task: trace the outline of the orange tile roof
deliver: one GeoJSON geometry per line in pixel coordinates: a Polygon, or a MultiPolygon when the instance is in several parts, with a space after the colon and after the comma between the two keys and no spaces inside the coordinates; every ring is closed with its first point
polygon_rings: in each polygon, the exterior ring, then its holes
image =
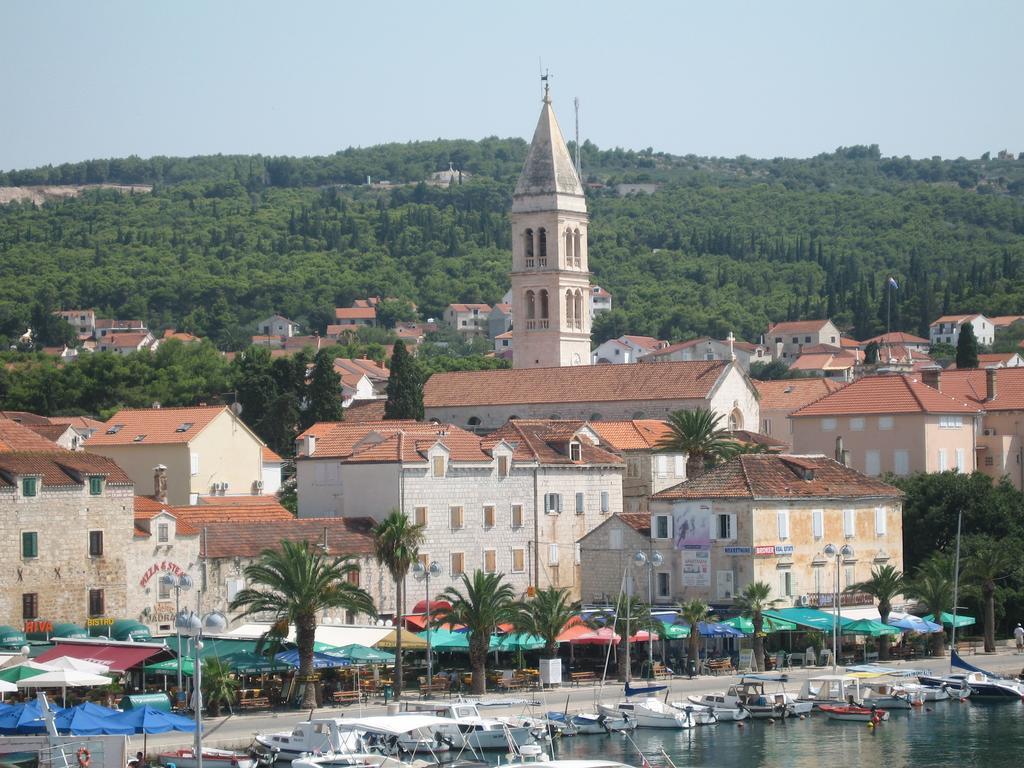
{"type": "Polygon", "coordinates": [[[687,362],[639,363],[619,365],[584,366],[455,372],[433,374],[424,386],[424,405],[428,408],[474,406],[498,404],[538,404],[633,401],[640,400],[706,399],[729,367],[727,361],[685,361],[687,362]]]}
{"type": "Polygon", "coordinates": [[[662,437],[671,431],[667,423],[661,420],[649,419],[642,420],[600,421],[589,422],[589,426],[596,432],[607,446],[616,451],[635,450],[651,450],[655,448],[662,437]]]}
{"type": "Polygon", "coordinates": [[[953,322],[958,324],[981,316],[980,313],[975,313],[971,314],[951,315],[945,315],[932,322],[931,325],[946,322],[953,322]]]}
{"type": "Polygon", "coordinates": [[[148,331],[136,332],[112,333],[103,340],[108,345],[121,348],[137,348],[151,337],[148,331]]]}
{"type": "Polygon", "coordinates": [[[149,521],[159,514],[166,513],[176,520],[176,533],[182,535],[197,535],[199,531],[185,520],[176,515],[171,507],[162,503],[150,496],[140,496],[136,495],[134,501],[135,536],[140,537],[149,537],[153,534],[149,526],[149,521]]]}
{"type": "Polygon", "coordinates": [[[225,522],[240,523],[259,523],[257,530],[262,529],[263,523],[278,521],[295,522],[295,516],[280,504],[275,497],[266,496],[262,497],[244,497],[260,503],[232,503],[229,497],[206,497],[208,502],[195,505],[170,506],[170,511],[181,524],[187,524],[197,531],[208,524],[225,522]]]}
{"type": "Polygon", "coordinates": [[[998,316],[989,318],[995,328],[1004,328],[1024,319],[1024,315],[1007,315],[1005,316],[998,316]]]}
{"type": "Polygon", "coordinates": [[[145,435],[145,439],[137,443],[144,445],[182,443],[187,443],[219,415],[228,410],[225,406],[202,406],[196,407],[135,409],[125,409],[115,414],[89,438],[88,446],[123,445],[135,444],[137,435],[145,435]],[[186,431],[178,431],[180,426],[192,424],[186,431]]]}
{"type": "Polygon", "coordinates": [[[488,448],[502,440],[514,446],[514,459],[521,461],[536,461],[544,465],[604,465],[623,466],[623,460],[616,455],[595,445],[585,438],[580,440],[581,449],[579,461],[571,461],[569,454],[568,444],[574,435],[586,426],[586,422],[574,420],[539,420],[517,419],[508,422],[485,438],[488,448]]]}
{"type": "Polygon", "coordinates": [[[659,348],[659,345],[665,345],[668,343],[653,337],[637,335],[624,335],[618,338],[623,339],[634,345],[649,349],[659,348]]]}
{"type": "Polygon", "coordinates": [[[197,342],[201,340],[200,338],[190,333],[169,328],[164,330],[163,337],[164,340],[176,339],[185,343],[197,342]]]}
{"type": "Polygon", "coordinates": [[[279,547],[282,540],[299,542],[306,541],[316,545],[322,544],[326,535],[329,556],[355,555],[364,558],[374,555],[374,541],[372,533],[374,519],[367,517],[350,517],[346,518],[309,518],[262,522],[259,526],[246,525],[235,522],[210,522],[204,526],[204,556],[210,558],[257,557],[266,549],[279,547]]]}
{"type": "Polygon", "coordinates": [[[42,437],[55,443],[68,431],[72,429],[71,425],[63,424],[50,424],[42,425],[38,424],[28,425],[29,429],[42,437]]]}
{"type": "Polygon", "coordinates": [[[774,333],[803,333],[819,331],[830,320],[826,319],[820,320],[792,321],[781,322],[770,326],[766,335],[774,333]]]}
{"type": "Polygon", "coordinates": [[[987,401],[987,370],[947,370],[942,372],[940,383],[941,391],[951,396],[980,403],[986,412],[1024,410],[1024,367],[989,369],[994,372],[996,384],[996,395],[995,400],[987,401]]]}
{"type": "Polygon", "coordinates": [[[861,343],[864,346],[873,342],[880,345],[887,344],[899,344],[904,345],[908,344],[915,345],[930,345],[930,340],[904,332],[889,332],[868,339],[861,343]]]}
{"type": "Polygon", "coordinates": [[[619,520],[639,533],[645,536],[650,535],[651,529],[651,519],[650,515],[641,513],[620,513],[614,517],[619,520]]]}
{"type": "Polygon", "coordinates": [[[386,400],[382,399],[376,399],[370,400],[353,401],[351,405],[345,410],[345,419],[348,424],[384,421],[386,400]]]}
{"type": "Polygon", "coordinates": [[[373,360],[362,358],[334,358],[334,370],[344,377],[345,374],[354,375],[359,379],[364,375],[374,381],[386,381],[390,375],[389,369],[373,360]]]}
{"type": "Polygon", "coordinates": [[[262,455],[262,460],[264,463],[271,462],[271,463],[283,461],[282,457],[265,445],[261,447],[262,455]]]}
{"type": "Polygon", "coordinates": [[[759,394],[759,405],[761,410],[785,410],[790,412],[837,390],[842,388],[843,383],[821,377],[764,381],[752,381],[759,394]]]}
{"type": "Polygon", "coordinates": [[[74,427],[86,429],[98,429],[103,426],[103,422],[86,416],[65,416],[61,417],[55,416],[48,417],[50,423],[57,424],[68,424],[74,427]]]}
{"type": "Polygon", "coordinates": [[[346,319],[350,320],[357,319],[372,320],[376,319],[376,309],[372,307],[352,307],[348,308],[335,308],[335,319],[346,319]]]}
{"type": "Polygon", "coordinates": [[[903,493],[896,488],[873,478],[868,477],[823,455],[749,454],[742,455],[716,467],[697,477],[651,496],[652,500],[724,498],[771,499],[816,498],[875,498],[880,497],[899,498],[903,493]]]}
{"type": "Polygon", "coordinates": [[[976,403],[957,398],[936,390],[911,375],[867,376],[793,412],[790,417],[823,416],[865,414],[930,413],[947,414],[973,414],[980,410],[976,403]]]}
{"type": "MultiPolygon", "coordinates": [[[[117,464],[108,458],[80,452],[64,451],[58,448],[58,452],[46,452],[24,451],[0,453],[0,472],[11,476],[24,475],[40,475],[44,486],[66,487],[83,485],[87,476],[96,475],[105,477],[108,484],[122,486],[130,486],[134,484],[117,464]]],[[[4,478],[1,482],[7,485],[11,484],[4,478]]]]}
{"type": "Polygon", "coordinates": [[[824,353],[801,354],[790,366],[790,370],[799,371],[842,371],[854,367],[859,360],[856,356],[846,353],[824,353]]]}
{"type": "Polygon", "coordinates": [[[448,306],[453,312],[467,312],[475,309],[479,311],[489,312],[492,311],[492,307],[488,304],[482,303],[453,303],[448,306]]]}
{"type": "Polygon", "coordinates": [[[35,425],[47,425],[53,422],[48,417],[35,414],[30,412],[18,411],[0,411],[0,418],[8,419],[26,426],[35,425]]]}
{"type": "Polygon", "coordinates": [[[64,452],[62,448],[52,441],[41,436],[27,427],[15,421],[5,418],[0,418],[0,453],[21,451],[44,452],[64,452]]]}
{"type": "MultiPolygon", "coordinates": [[[[426,462],[426,452],[437,442],[447,447],[453,462],[484,462],[492,460],[481,445],[481,437],[451,425],[400,420],[389,421],[356,423],[342,422],[323,422],[313,425],[299,436],[313,435],[317,438],[312,459],[334,458],[353,463],[374,462],[426,462]]],[[[309,460],[300,456],[297,461],[309,460]]]]}

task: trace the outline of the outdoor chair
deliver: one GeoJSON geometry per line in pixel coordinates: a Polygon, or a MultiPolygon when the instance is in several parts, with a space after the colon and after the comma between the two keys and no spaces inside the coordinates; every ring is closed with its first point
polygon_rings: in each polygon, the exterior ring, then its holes
{"type": "Polygon", "coordinates": [[[824,667],[832,665],[832,653],[831,649],[824,649],[821,653],[818,659],[818,665],[824,667]]]}
{"type": "Polygon", "coordinates": [[[816,664],[816,653],[814,647],[808,647],[804,654],[804,666],[812,666],[816,664]]]}

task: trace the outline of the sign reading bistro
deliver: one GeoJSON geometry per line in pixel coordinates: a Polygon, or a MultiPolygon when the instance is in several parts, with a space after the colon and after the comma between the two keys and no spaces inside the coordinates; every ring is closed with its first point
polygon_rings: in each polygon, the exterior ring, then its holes
{"type": "Polygon", "coordinates": [[[180,576],[184,574],[184,569],[175,563],[168,561],[161,561],[150,566],[145,572],[140,580],[140,587],[145,587],[153,576],[161,572],[168,572],[172,573],[176,576],[180,576]]]}

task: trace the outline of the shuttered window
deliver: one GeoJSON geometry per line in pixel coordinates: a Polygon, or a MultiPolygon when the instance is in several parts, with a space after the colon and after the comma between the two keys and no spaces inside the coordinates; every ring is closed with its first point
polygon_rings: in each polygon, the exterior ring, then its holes
{"type": "Polygon", "coordinates": [[[496,550],[489,549],[484,551],[483,564],[483,569],[485,573],[496,573],[496,550]]]}
{"type": "Polygon", "coordinates": [[[843,509],[844,531],[844,536],[848,538],[855,536],[855,510],[851,509],[843,509]]]}
{"type": "Polygon", "coordinates": [[[824,519],[823,521],[824,510],[820,509],[814,509],[812,512],[812,534],[815,539],[822,539],[824,535],[824,519]]]}
{"type": "Polygon", "coordinates": [[[875,532],[877,536],[885,536],[887,532],[887,510],[883,507],[875,507],[875,532]]]}

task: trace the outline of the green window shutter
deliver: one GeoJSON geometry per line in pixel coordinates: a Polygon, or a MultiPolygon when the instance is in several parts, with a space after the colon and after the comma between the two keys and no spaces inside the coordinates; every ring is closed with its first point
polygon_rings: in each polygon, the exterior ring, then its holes
{"type": "Polygon", "coordinates": [[[26,497],[34,497],[36,494],[36,478],[23,478],[22,483],[22,495],[26,497]]]}
{"type": "Polygon", "coordinates": [[[101,495],[102,491],[102,477],[96,476],[89,477],[89,489],[90,495],[101,495]]]}
{"type": "Polygon", "coordinates": [[[22,532],[22,557],[27,558],[34,558],[38,556],[38,534],[35,532],[22,532]]]}

